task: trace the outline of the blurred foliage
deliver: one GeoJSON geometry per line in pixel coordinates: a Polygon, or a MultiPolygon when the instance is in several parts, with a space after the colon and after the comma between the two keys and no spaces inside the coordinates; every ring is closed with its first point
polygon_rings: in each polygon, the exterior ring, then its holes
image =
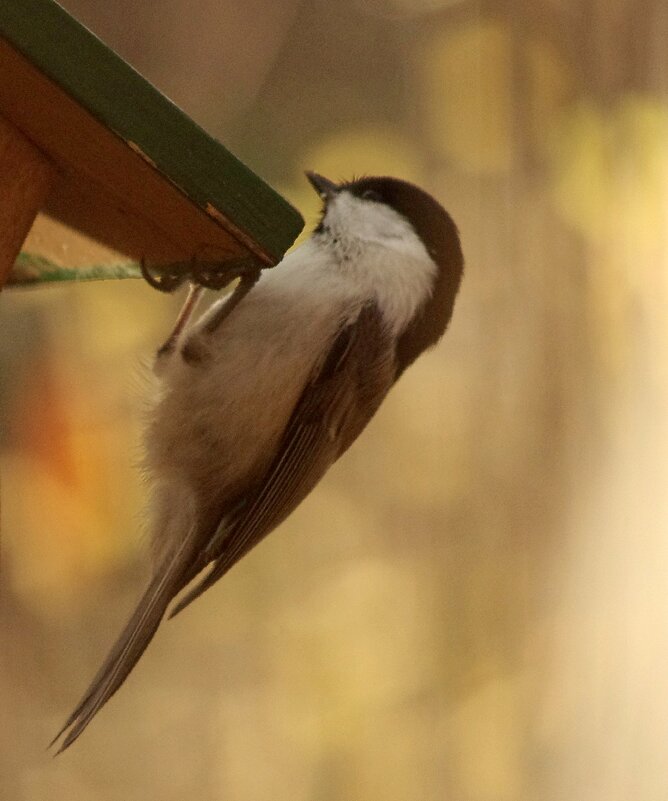
{"type": "Polygon", "coordinates": [[[532,4],[430,0],[201,2],[68,0],[64,5],[314,220],[319,204],[301,174],[308,167],[335,178],[364,173],[392,173],[421,183],[442,200],[461,228],[468,269],[450,330],[442,344],[408,371],[362,438],[285,524],[184,615],[163,628],[127,684],[72,751],[52,762],[43,750],[93,673],[140,591],[144,576],[140,434],[150,355],[168,329],[179,304],[133,281],[3,294],[0,342],[3,502],[0,704],[6,723],[0,736],[0,796],[9,799],[159,799],[459,801],[624,801],[668,798],[665,733],[668,724],[667,533],[668,270],[668,7],[659,0],[545,0],[532,4]]]}
{"type": "Polygon", "coordinates": [[[426,45],[424,53],[424,106],[428,134],[432,148],[472,171],[493,172],[512,169],[513,132],[510,45],[510,37],[507,27],[501,23],[478,20],[456,30],[442,29],[426,45]],[[481,124],[485,119],[494,120],[494,125],[481,124]]]}

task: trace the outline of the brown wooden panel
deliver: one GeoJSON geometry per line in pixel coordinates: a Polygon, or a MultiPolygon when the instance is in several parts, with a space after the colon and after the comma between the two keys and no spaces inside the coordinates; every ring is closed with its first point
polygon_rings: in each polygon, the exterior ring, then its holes
{"type": "Polygon", "coordinates": [[[248,248],[266,263],[271,263],[269,257],[250,241],[233,236],[215,220],[204,213],[125,142],[101,124],[4,41],[0,38],[0,71],[5,77],[0,83],[0,108],[58,167],[58,176],[47,199],[46,210],[58,218],[135,259],[143,257],[155,262],[187,260],[206,247],[232,255],[245,254],[248,248]]]}
{"type": "Polygon", "coordinates": [[[4,284],[6,277],[13,265],[15,259],[52,182],[55,173],[52,165],[34,145],[28,140],[9,122],[0,115],[0,287],[4,284]]]}

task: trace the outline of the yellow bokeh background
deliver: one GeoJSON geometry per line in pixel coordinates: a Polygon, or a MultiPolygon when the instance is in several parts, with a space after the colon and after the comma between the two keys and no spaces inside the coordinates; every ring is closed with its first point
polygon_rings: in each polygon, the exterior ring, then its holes
{"type": "MultiPolygon", "coordinates": [[[[337,180],[363,174],[394,174],[425,186],[449,209],[461,231],[467,270],[450,329],[442,342],[407,371],[361,438],[292,516],[188,611],[162,628],[130,678],[73,749],[54,761],[43,750],[86,686],[139,595],[147,576],[141,443],[151,356],[172,323],[179,304],[135,280],[3,292],[0,313],[2,524],[0,798],[21,801],[224,799],[228,801],[529,801],[650,801],[667,797],[668,618],[668,372],[668,79],[664,55],[668,22],[661,2],[637,14],[630,3],[553,2],[528,6],[420,0],[195,3],[67,0],[65,6],[298,207],[312,228],[320,204],[301,173],[310,168],[337,180]]],[[[117,258],[67,234],[76,267],[117,258]]],[[[45,228],[32,234],[36,252],[47,250],[45,228]]]]}

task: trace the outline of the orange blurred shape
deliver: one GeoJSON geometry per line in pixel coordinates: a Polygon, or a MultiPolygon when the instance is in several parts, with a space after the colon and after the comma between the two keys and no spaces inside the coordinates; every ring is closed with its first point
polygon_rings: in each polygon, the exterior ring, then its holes
{"type": "Polygon", "coordinates": [[[47,352],[37,356],[34,364],[26,372],[21,390],[15,397],[15,407],[11,418],[12,438],[27,457],[37,460],[50,475],[65,486],[72,489],[80,483],[77,467],[77,462],[72,445],[73,441],[72,434],[73,430],[72,417],[68,409],[68,395],[74,387],[67,387],[51,354],[47,352]]]}

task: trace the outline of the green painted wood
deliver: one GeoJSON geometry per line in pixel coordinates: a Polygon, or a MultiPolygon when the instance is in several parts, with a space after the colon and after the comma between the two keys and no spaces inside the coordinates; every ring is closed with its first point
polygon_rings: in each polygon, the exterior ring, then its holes
{"type": "Polygon", "coordinates": [[[189,118],[90,32],[51,0],[0,0],[0,34],[44,74],[58,85],[99,121],[127,142],[135,143],[163,174],[205,212],[210,203],[278,261],[303,227],[303,218],[292,206],[189,118]]]}

